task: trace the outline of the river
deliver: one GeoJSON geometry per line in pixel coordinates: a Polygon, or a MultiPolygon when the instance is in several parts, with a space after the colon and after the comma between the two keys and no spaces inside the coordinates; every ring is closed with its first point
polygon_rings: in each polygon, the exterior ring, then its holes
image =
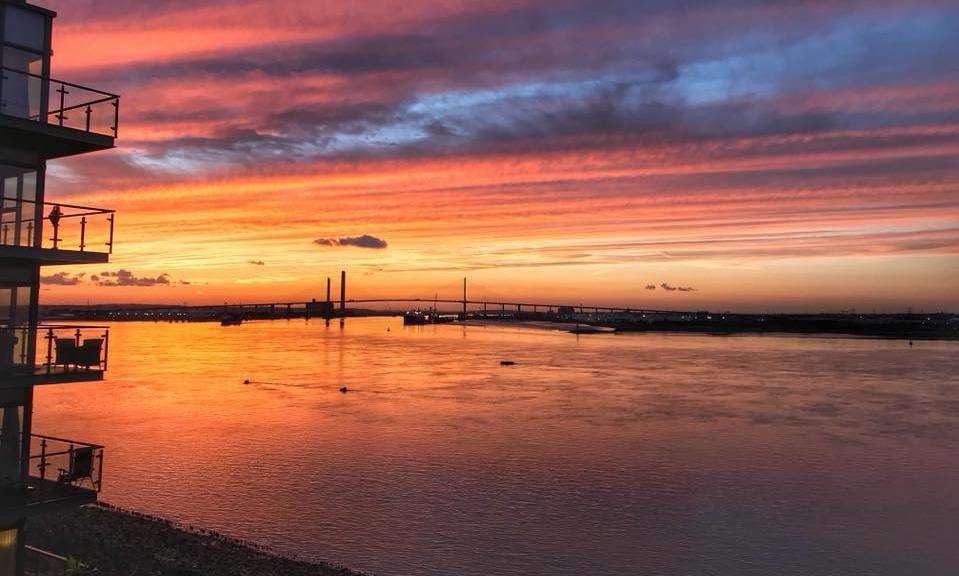
{"type": "Polygon", "coordinates": [[[398,318],[364,318],[328,325],[318,320],[264,321],[223,328],[217,324],[116,323],[110,331],[110,368],[104,382],[41,387],[36,392],[35,431],[106,445],[103,500],[267,545],[280,552],[388,575],[848,575],[953,574],[959,559],[954,533],[959,512],[959,343],[783,336],[715,336],[680,334],[576,335],[521,326],[441,325],[404,328],[398,318]]]}

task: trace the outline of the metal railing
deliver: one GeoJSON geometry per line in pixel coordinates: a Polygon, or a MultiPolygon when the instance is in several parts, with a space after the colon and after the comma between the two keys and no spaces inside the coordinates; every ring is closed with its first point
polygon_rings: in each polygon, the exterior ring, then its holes
{"type": "Polygon", "coordinates": [[[106,371],[108,362],[109,328],[104,326],[58,325],[39,325],[35,327],[23,326],[0,327],[0,373],[24,373],[37,374],[70,373],[106,371]]]}
{"type": "Polygon", "coordinates": [[[119,95],[11,68],[0,66],[0,114],[29,119],[42,123],[55,124],[91,133],[118,137],[119,95]]]}
{"type": "Polygon", "coordinates": [[[41,480],[39,486],[43,487],[48,479],[58,485],[85,488],[99,492],[102,484],[103,446],[51,436],[31,434],[30,476],[41,480]]]}
{"type": "MultiPolygon", "coordinates": [[[[4,196],[0,200],[0,245],[7,245],[86,251],[90,247],[106,246],[102,253],[112,254],[115,223],[115,210],[62,203],[48,202],[39,203],[33,200],[4,196]],[[44,235],[42,230],[49,226],[49,238],[44,235]]],[[[102,250],[89,250],[94,253],[102,250]]]]}
{"type": "Polygon", "coordinates": [[[24,556],[24,576],[64,576],[70,573],[70,560],[64,557],[28,545],[24,547],[25,551],[24,556]]]}

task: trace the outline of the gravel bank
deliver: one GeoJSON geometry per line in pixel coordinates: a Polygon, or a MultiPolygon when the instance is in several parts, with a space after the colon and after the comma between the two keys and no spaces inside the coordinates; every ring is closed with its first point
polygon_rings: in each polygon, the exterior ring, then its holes
{"type": "Polygon", "coordinates": [[[115,509],[100,504],[58,513],[43,515],[29,519],[27,531],[27,544],[82,561],[89,568],[88,573],[106,576],[363,576],[343,567],[299,561],[280,557],[253,545],[208,532],[188,529],[164,520],[115,509]]]}

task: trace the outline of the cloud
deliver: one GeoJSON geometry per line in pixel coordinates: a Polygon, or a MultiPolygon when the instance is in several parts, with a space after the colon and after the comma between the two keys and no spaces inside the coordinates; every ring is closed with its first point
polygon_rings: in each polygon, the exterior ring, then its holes
{"type": "MultiPolygon", "coordinates": [[[[139,277],[135,275],[130,271],[125,269],[121,269],[114,272],[110,271],[106,271],[99,274],[90,276],[90,280],[98,286],[105,287],[130,286],[146,287],[159,286],[168,286],[174,284],[169,274],[163,273],[155,277],[145,276],[139,277]]],[[[186,281],[181,280],[176,282],[178,284],[190,284],[186,281]]]]}
{"type": "Polygon", "coordinates": [[[663,290],[671,292],[677,291],[682,292],[692,292],[696,290],[692,287],[688,287],[678,286],[680,287],[673,286],[665,282],[660,284],[660,286],[663,290]]]}
{"type": "Polygon", "coordinates": [[[257,266],[265,266],[265,262],[262,260],[248,260],[248,264],[249,264],[257,266]]]}
{"type": "Polygon", "coordinates": [[[388,245],[385,240],[366,234],[353,237],[329,238],[322,238],[314,240],[315,244],[323,246],[348,246],[372,249],[385,249],[388,245]]]}
{"type": "Polygon", "coordinates": [[[72,274],[65,272],[60,272],[45,276],[41,276],[41,283],[50,285],[71,286],[80,284],[84,280],[85,273],[72,274]]]}

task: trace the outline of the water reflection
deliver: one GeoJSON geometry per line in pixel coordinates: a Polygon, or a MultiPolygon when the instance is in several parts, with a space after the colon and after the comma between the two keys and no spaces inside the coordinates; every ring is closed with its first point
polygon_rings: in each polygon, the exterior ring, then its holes
{"type": "Polygon", "coordinates": [[[443,325],[405,328],[395,319],[350,319],[344,328],[319,322],[256,322],[233,328],[210,324],[115,324],[111,332],[111,368],[105,383],[50,387],[37,391],[36,427],[49,434],[86,438],[110,448],[102,495],[107,501],[266,543],[280,550],[387,574],[855,574],[948,573],[959,561],[948,536],[959,509],[952,487],[958,474],[956,344],[844,339],[670,335],[599,335],[587,337],[523,328],[443,325]]]}

